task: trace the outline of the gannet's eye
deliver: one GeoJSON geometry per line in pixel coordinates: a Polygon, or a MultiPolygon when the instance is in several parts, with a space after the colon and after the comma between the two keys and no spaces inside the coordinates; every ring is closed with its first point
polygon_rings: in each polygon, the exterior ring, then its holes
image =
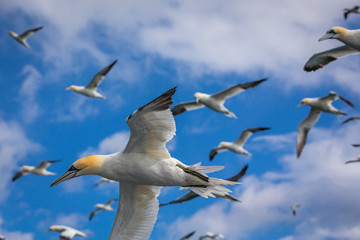
{"type": "Polygon", "coordinates": [[[337,33],[332,29],[331,28],[328,32],[328,33],[335,34],[337,33]]]}
{"type": "Polygon", "coordinates": [[[80,169],[78,169],[72,165],[71,166],[68,170],[69,171],[77,171],[80,169]]]}

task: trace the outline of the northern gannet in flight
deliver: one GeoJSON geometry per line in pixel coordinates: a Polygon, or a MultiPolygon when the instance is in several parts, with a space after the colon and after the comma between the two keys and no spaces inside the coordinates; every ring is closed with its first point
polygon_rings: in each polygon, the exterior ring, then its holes
{"type": "MultiPolygon", "coordinates": [[[[166,203],[162,203],[159,205],[160,207],[172,204],[183,203],[181,202],[189,201],[200,196],[191,191],[189,191],[189,192],[178,198],[170,202],[166,203]]],[[[248,165],[246,165],[240,170],[241,171],[232,177],[225,180],[236,182],[238,181],[245,175],[248,168],[248,165]]],[[[240,202],[242,202],[229,194],[225,193],[227,194],[220,195],[216,195],[217,198],[225,198],[229,200],[240,202]]]]}
{"type": "Polygon", "coordinates": [[[186,240],[190,239],[190,237],[194,235],[196,231],[193,231],[189,233],[181,238],[180,240],[186,240]]]}
{"type": "Polygon", "coordinates": [[[195,101],[182,103],[177,105],[171,109],[173,115],[178,115],[184,112],[197,109],[202,108],[206,106],[213,110],[217,112],[224,113],[226,116],[236,118],[236,115],[228,110],[224,105],[226,99],[234,96],[250,88],[256,87],[259,84],[268,79],[266,78],[256,81],[239,84],[235,85],[220,92],[213,94],[208,94],[197,92],[194,95],[195,101]]]}
{"type": "Polygon", "coordinates": [[[251,155],[248,151],[243,148],[244,145],[248,139],[252,134],[260,131],[264,131],[269,129],[271,128],[263,127],[259,127],[257,128],[251,128],[243,130],[241,135],[240,136],[236,141],[232,142],[219,142],[221,143],[217,147],[212,149],[209,156],[210,160],[210,161],[220,152],[222,152],[228,150],[240,154],[251,155]]]}
{"type": "Polygon", "coordinates": [[[69,240],[73,238],[78,236],[81,237],[88,237],[87,234],[84,233],[78,230],[67,226],[61,225],[53,225],[46,231],[55,231],[60,233],[60,239],[67,240],[69,240]]]}
{"type": "Polygon", "coordinates": [[[295,204],[290,207],[292,211],[292,215],[295,216],[296,214],[296,209],[301,206],[301,205],[297,203],[295,204]]]}
{"type": "Polygon", "coordinates": [[[28,48],[30,48],[29,44],[26,41],[27,38],[36,32],[44,28],[42,27],[43,26],[31,29],[30,29],[19,35],[11,31],[8,31],[9,35],[13,38],[18,42],[28,48]]]}
{"type": "Polygon", "coordinates": [[[308,60],[304,66],[304,70],[308,72],[311,71],[315,71],[320,68],[337,59],[352,54],[358,54],[360,50],[360,29],[354,30],[349,30],[342,27],[334,27],[327,31],[325,35],[321,37],[318,41],[322,41],[328,39],[336,39],[344,43],[345,45],[322,52],[316,53],[308,60]]]}
{"type": "Polygon", "coordinates": [[[49,160],[47,161],[41,161],[39,165],[35,167],[33,166],[29,166],[25,165],[20,168],[20,171],[19,171],[13,176],[12,181],[14,181],[23,176],[29,174],[34,174],[44,176],[56,175],[56,173],[50,172],[45,169],[51,165],[51,164],[61,161],[59,160],[49,160]]]}
{"type": "Polygon", "coordinates": [[[207,232],[207,233],[199,238],[199,240],[208,239],[206,238],[213,239],[217,239],[215,240],[220,239],[224,239],[224,236],[221,234],[216,234],[209,232],[207,232]]]}
{"type": "Polygon", "coordinates": [[[96,213],[100,212],[101,210],[108,211],[114,211],[116,210],[112,208],[111,205],[114,201],[119,200],[117,199],[110,199],[112,200],[108,200],[106,204],[97,204],[95,205],[96,209],[92,211],[89,217],[89,221],[91,221],[96,213]]]}
{"type": "Polygon", "coordinates": [[[103,177],[102,177],[100,181],[95,184],[94,183],[94,187],[98,187],[100,185],[104,183],[113,183],[117,182],[103,177]]]}
{"type": "Polygon", "coordinates": [[[340,110],[335,108],[331,103],[335,100],[340,99],[352,107],[355,107],[351,102],[342,97],[336,93],[331,91],[327,96],[319,98],[304,98],[297,107],[304,105],[308,105],[311,107],[310,112],[306,118],[298,125],[297,141],[296,145],[297,153],[297,158],[299,158],[306,142],[307,137],[308,133],[318,120],[321,112],[325,112],[334,114],[339,115],[347,115],[340,110]]]}
{"type": "Polygon", "coordinates": [[[87,86],[80,86],[72,85],[69,87],[65,88],[65,90],[70,90],[88,97],[107,99],[99,93],[97,91],[98,85],[102,82],[106,75],[111,69],[115,64],[118,61],[116,60],[109,65],[96,74],[94,76],[87,86]]]}
{"type": "Polygon", "coordinates": [[[347,18],[350,13],[360,14],[359,7],[360,6],[355,6],[352,8],[345,8],[344,11],[344,19],[348,19],[347,18]]]}
{"type": "Polygon", "coordinates": [[[141,240],[148,239],[156,222],[159,206],[157,197],[162,186],[180,186],[187,188],[204,197],[215,197],[215,194],[224,194],[231,191],[222,185],[233,185],[238,183],[220,179],[207,177],[206,173],[217,171],[223,168],[222,166],[203,166],[199,163],[189,166],[170,156],[166,144],[175,134],[175,123],[174,118],[169,108],[172,103],[172,96],[175,92],[175,87],[152,101],[136,110],[125,120],[130,128],[130,138],[123,152],[106,155],[96,155],[83,158],[74,162],[67,171],[53,182],[50,186],[56,185],[72,178],[84,175],[99,175],[120,182],[120,196],[116,218],[108,240],[129,239],[136,239],[141,240]]]}
{"type": "Polygon", "coordinates": [[[341,123],[342,124],[344,124],[354,120],[360,120],[360,117],[352,117],[348,118],[341,123]]]}

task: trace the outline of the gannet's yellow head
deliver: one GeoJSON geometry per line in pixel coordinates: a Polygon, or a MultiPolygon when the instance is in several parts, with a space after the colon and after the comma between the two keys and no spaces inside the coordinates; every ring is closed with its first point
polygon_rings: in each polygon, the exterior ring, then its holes
{"type": "Polygon", "coordinates": [[[14,37],[14,38],[18,36],[17,34],[11,31],[8,31],[8,34],[13,37],[14,37]]]}
{"type": "Polygon", "coordinates": [[[300,107],[304,105],[309,105],[310,101],[310,99],[308,98],[304,98],[297,107],[300,107]]]}
{"type": "Polygon", "coordinates": [[[63,89],[68,90],[76,91],[78,88],[76,85],[71,85],[71,86],[63,89]]]}
{"type": "Polygon", "coordinates": [[[339,39],[343,37],[343,36],[347,34],[348,30],[342,27],[340,27],[336,26],[327,31],[325,35],[318,39],[320,40],[317,41],[322,41],[328,39],[339,39]]]}
{"type": "Polygon", "coordinates": [[[22,168],[22,171],[29,172],[30,171],[30,167],[26,165],[25,164],[22,168]]]}
{"type": "Polygon", "coordinates": [[[88,157],[82,158],[74,162],[66,172],[55,180],[50,186],[51,187],[67,180],[72,178],[77,177],[84,175],[98,175],[104,162],[105,156],[103,155],[93,155],[88,157]]]}
{"type": "Polygon", "coordinates": [[[59,228],[61,227],[57,225],[53,225],[47,230],[48,232],[51,231],[61,232],[62,228],[59,228]]]}
{"type": "Polygon", "coordinates": [[[199,92],[196,92],[194,95],[195,100],[196,98],[196,103],[198,103],[200,99],[203,94],[199,92]]]}
{"type": "Polygon", "coordinates": [[[227,143],[225,142],[220,142],[219,146],[222,147],[226,147],[227,145],[227,143]]]}

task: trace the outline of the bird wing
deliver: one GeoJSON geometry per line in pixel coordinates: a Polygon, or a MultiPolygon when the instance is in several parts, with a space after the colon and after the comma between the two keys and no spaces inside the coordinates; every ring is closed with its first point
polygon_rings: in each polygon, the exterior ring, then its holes
{"type": "Polygon", "coordinates": [[[236,95],[248,89],[248,88],[252,88],[255,87],[264,81],[268,79],[266,78],[256,81],[239,84],[233,86],[215,94],[211,95],[213,98],[220,102],[222,102],[226,99],[236,95]]]}
{"type": "Polygon", "coordinates": [[[127,240],[141,240],[149,238],[156,220],[159,207],[157,196],[159,195],[161,187],[130,184],[126,183],[120,183],[120,198],[116,217],[108,240],[116,240],[120,239],[127,240]]]}
{"type": "Polygon", "coordinates": [[[356,120],[360,120],[360,117],[350,117],[348,118],[341,123],[342,124],[344,124],[351,121],[356,120]]]}
{"type": "Polygon", "coordinates": [[[41,161],[39,165],[37,167],[39,170],[44,169],[45,169],[51,165],[52,164],[60,161],[62,160],[48,160],[46,161],[41,161]]]}
{"type": "Polygon", "coordinates": [[[298,127],[297,140],[296,146],[297,152],[297,157],[299,158],[304,147],[306,142],[308,133],[318,120],[320,116],[321,111],[317,109],[313,108],[312,107],[307,117],[300,123],[298,127]]]}
{"type": "Polygon", "coordinates": [[[93,219],[94,215],[100,211],[102,210],[98,208],[94,210],[90,213],[89,220],[90,221],[93,219]]]}
{"type": "Polygon", "coordinates": [[[195,235],[193,234],[197,231],[192,231],[194,232],[191,232],[186,235],[179,240],[185,240],[189,239],[192,235],[195,235]]]}
{"type": "Polygon", "coordinates": [[[126,120],[126,122],[130,129],[130,138],[125,148],[124,153],[144,153],[163,154],[170,156],[165,144],[175,135],[176,128],[174,119],[169,107],[172,103],[172,96],[175,92],[175,88],[173,88],[147,104],[141,107],[131,114],[126,120]]]}
{"type": "Polygon", "coordinates": [[[178,198],[173,201],[169,202],[170,203],[160,204],[160,206],[165,206],[165,205],[181,203],[187,201],[191,200],[197,197],[199,197],[199,195],[191,191],[189,191],[189,192],[178,198]]]}
{"type": "Polygon", "coordinates": [[[106,75],[111,69],[115,64],[118,61],[116,60],[109,65],[100,71],[96,74],[94,76],[91,81],[90,81],[86,87],[86,88],[91,89],[97,89],[98,85],[102,82],[106,75]]]}
{"type": "Polygon", "coordinates": [[[109,199],[105,205],[110,205],[115,201],[119,199],[110,199],[110,201],[109,199]]]}
{"type": "Polygon", "coordinates": [[[217,148],[213,148],[210,153],[209,158],[210,161],[213,160],[213,159],[218,153],[223,152],[227,150],[227,148],[223,147],[215,147],[217,148]]]}
{"type": "Polygon", "coordinates": [[[44,27],[40,26],[42,27],[38,27],[36,28],[30,29],[26,31],[20,35],[19,34],[19,38],[25,39],[36,32],[42,29],[44,27]]]}
{"type": "Polygon", "coordinates": [[[271,128],[263,127],[259,127],[257,128],[251,128],[243,130],[241,135],[240,136],[234,143],[239,146],[243,146],[247,140],[252,134],[256,132],[263,131],[270,129],[271,128]]]}
{"type": "Polygon", "coordinates": [[[248,168],[248,164],[246,164],[240,171],[239,173],[230,178],[226,179],[226,180],[234,182],[240,181],[238,180],[241,179],[246,173],[248,168]]]}
{"type": "Polygon", "coordinates": [[[175,106],[171,109],[173,116],[178,115],[186,111],[189,111],[201,108],[205,107],[204,106],[202,103],[198,103],[195,101],[190,101],[192,102],[187,102],[181,103],[175,106]]]}
{"type": "Polygon", "coordinates": [[[304,66],[304,70],[308,72],[312,71],[316,71],[318,69],[323,67],[329,63],[339,58],[344,57],[351,54],[357,54],[360,52],[359,51],[345,45],[340,47],[335,48],[325,51],[314,54],[305,64],[304,66]]]}
{"type": "Polygon", "coordinates": [[[339,98],[340,99],[350,106],[353,107],[354,107],[354,104],[348,100],[343,97],[332,91],[330,91],[328,95],[324,97],[321,97],[320,100],[327,102],[331,102],[339,98]]]}
{"type": "Polygon", "coordinates": [[[13,176],[12,181],[14,181],[23,176],[24,174],[24,172],[20,171],[19,171],[13,176]]]}

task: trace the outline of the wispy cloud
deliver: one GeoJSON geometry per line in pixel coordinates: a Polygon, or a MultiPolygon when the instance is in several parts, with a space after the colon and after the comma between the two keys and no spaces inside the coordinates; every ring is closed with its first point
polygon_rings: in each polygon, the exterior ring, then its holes
{"type": "Polygon", "coordinates": [[[4,221],[0,215],[0,236],[4,236],[6,239],[13,240],[32,240],[34,239],[34,235],[31,233],[24,233],[20,231],[9,231],[3,228],[2,225],[4,221]]]}

